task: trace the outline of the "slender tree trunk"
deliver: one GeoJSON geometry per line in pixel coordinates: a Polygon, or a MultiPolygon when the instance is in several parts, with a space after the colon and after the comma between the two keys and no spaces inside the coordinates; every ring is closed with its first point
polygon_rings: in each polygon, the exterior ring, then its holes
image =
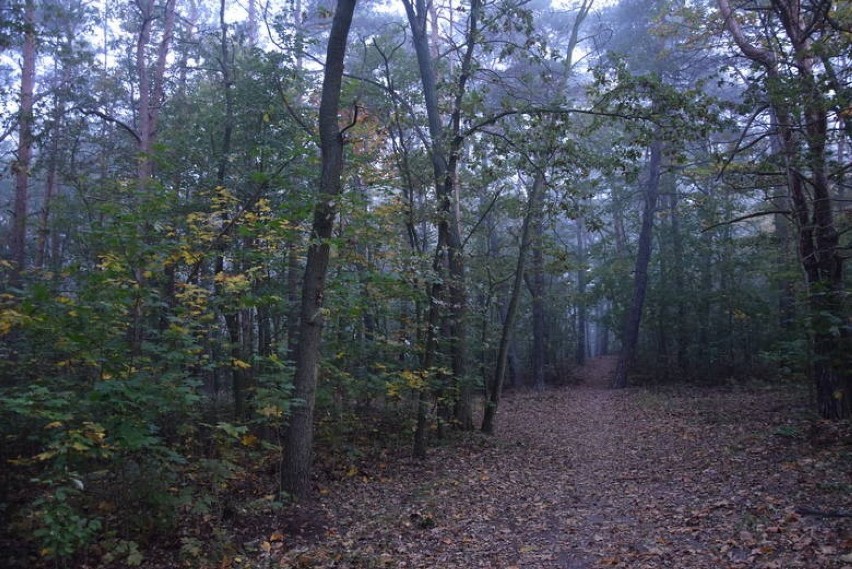
{"type": "MultiPolygon", "coordinates": [[[[427,314],[423,353],[421,364],[422,373],[427,377],[431,374],[437,354],[438,334],[441,323],[440,299],[444,296],[444,284],[438,279],[430,286],[430,300],[427,314]]],[[[418,394],[417,414],[413,448],[413,453],[416,458],[422,459],[426,457],[427,445],[427,435],[429,425],[428,416],[431,397],[428,385],[422,387],[418,394]]],[[[433,272],[440,275],[443,265],[444,235],[439,232],[436,252],[433,258],[433,272]]]]}
{"type": "Polygon", "coordinates": [[[544,192],[545,180],[543,173],[537,172],[528,196],[527,211],[523,221],[514,279],[506,315],[503,324],[498,351],[497,364],[493,379],[488,387],[488,398],[486,404],[481,427],[482,432],[493,435],[496,425],[496,417],[502,394],[503,386],[507,368],[513,330],[518,308],[520,296],[524,286],[524,274],[527,255],[531,240],[531,226],[534,222],[533,218],[541,207],[540,202],[544,192]]]}
{"type": "MultiPolygon", "coordinates": [[[[152,65],[148,59],[147,50],[152,38],[153,24],[161,16],[155,15],[155,0],[139,0],[135,3],[139,10],[141,21],[136,44],[136,69],[138,85],[138,94],[136,130],[137,140],[137,186],[140,196],[144,196],[149,191],[154,173],[154,159],[153,152],[156,139],[159,116],[165,94],[164,81],[168,55],[170,50],[175,20],[175,0],[166,0],[162,17],[163,21],[162,36],[157,46],[157,56],[152,65]]],[[[145,332],[144,323],[146,311],[146,302],[142,292],[149,284],[142,267],[133,267],[138,286],[134,303],[131,309],[131,323],[128,329],[128,339],[131,353],[134,357],[140,355],[145,332]]],[[[146,222],[138,224],[137,231],[144,241],[147,232],[146,222]]]]}
{"type": "MultiPolygon", "coordinates": [[[[668,382],[670,378],[671,367],[670,334],[672,328],[671,323],[671,310],[666,298],[659,298],[656,303],[649,306],[652,313],[656,307],[657,341],[657,355],[654,369],[656,373],[663,382],[668,382]]],[[[669,280],[670,272],[666,264],[667,259],[661,242],[657,259],[659,267],[659,287],[663,290],[669,290],[671,286],[669,280]]]]}
{"type": "MultiPolygon", "coordinates": [[[[65,100],[59,93],[55,94],[51,116],[53,126],[50,134],[49,153],[47,160],[47,174],[41,210],[34,266],[41,269],[50,263],[58,261],[55,257],[51,259],[51,243],[54,241],[50,227],[51,211],[54,199],[58,193],[58,175],[60,124],[65,112],[65,100]]],[[[63,81],[67,80],[68,74],[66,70],[54,69],[63,81]]]]}
{"type": "Polygon", "coordinates": [[[319,115],[320,144],[322,159],[322,169],[312,226],[312,237],[305,269],[299,326],[299,342],[296,351],[293,398],[298,404],[293,407],[285,432],[281,474],[281,486],[283,491],[296,498],[305,498],[310,494],[312,465],[314,412],[323,322],[323,301],[330,250],[328,241],[332,234],[342,182],[344,140],[338,122],[345,52],[356,0],[338,0],[328,42],[319,115]]]}
{"type": "Polygon", "coordinates": [[[657,205],[661,170],[662,152],[662,142],[656,139],[651,145],[644,207],[636,260],[634,267],[634,279],[632,300],[625,318],[622,339],[622,348],[612,385],[615,389],[627,387],[627,370],[634,360],[648,280],[648,268],[650,261],[652,246],[653,220],[657,205]]]}
{"type": "Polygon", "coordinates": [[[609,326],[605,320],[606,316],[610,309],[610,308],[606,303],[603,305],[599,305],[597,309],[597,325],[596,356],[604,356],[609,355],[609,347],[610,331],[609,326]]]}
{"type": "Polygon", "coordinates": [[[578,261],[577,278],[577,290],[578,294],[577,303],[577,341],[575,355],[575,360],[576,364],[581,366],[585,364],[588,350],[588,324],[586,298],[586,265],[585,224],[582,215],[577,218],[576,223],[577,263],[578,261]]]}
{"type": "Polygon", "coordinates": [[[157,47],[157,58],[151,68],[146,53],[151,37],[153,24],[156,19],[154,0],[140,0],[137,2],[142,20],[136,46],[136,70],[139,90],[137,128],[139,157],[137,175],[140,189],[145,190],[153,177],[154,163],[153,150],[155,144],[160,111],[165,90],[164,81],[168,55],[171,47],[175,21],[175,0],[167,0],[164,7],[162,36],[157,47]]]}
{"type": "MultiPolygon", "coordinates": [[[[226,14],[226,0],[220,0],[219,12],[220,36],[218,60],[222,81],[222,90],[225,102],[225,114],[223,122],[222,138],[217,173],[217,185],[224,190],[227,186],[234,125],[235,104],[234,100],[232,59],[226,14]]],[[[248,314],[242,310],[230,308],[224,315],[229,348],[231,384],[234,401],[234,417],[237,422],[246,418],[247,408],[248,372],[241,363],[246,360],[248,351],[244,345],[246,339],[242,333],[245,326],[243,322],[248,318],[248,314]]],[[[219,251],[215,265],[217,274],[225,272],[224,251],[219,251]]],[[[226,214],[223,220],[226,225],[229,220],[226,214]]],[[[221,248],[225,248],[224,243],[221,248]]]]}
{"type": "MultiPolygon", "coordinates": [[[[444,316],[449,317],[451,336],[451,362],[453,377],[459,388],[460,395],[456,410],[456,419],[463,430],[473,428],[472,407],[472,392],[466,377],[467,358],[465,329],[467,305],[464,262],[459,227],[458,210],[453,203],[457,200],[456,175],[463,138],[461,134],[461,117],[463,97],[472,72],[473,52],[477,42],[479,19],[481,7],[480,0],[472,0],[470,8],[466,44],[450,119],[450,140],[447,148],[437,97],[437,86],[427,32],[428,10],[425,0],[403,0],[410,26],[422,84],[430,137],[432,146],[430,150],[439,214],[438,228],[439,236],[446,248],[448,272],[447,300],[451,311],[444,316]]],[[[431,305],[438,305],[444,300],[435,296],[436,287],[432,286],[431,305]]],[[[441,264],[439,274],[445,273],[441,264]]]]}
{"type": "MultiPolygon", "coordinates": [[[[518,360],[516,342],[514,333],[509,340],[507,369],[508,379],[508,387],[519,387],[518,379],[517,362],[518,360]]],[[[498,296],[498,309],[501,325],[505,325],[508,317],[508,313],[509,305],[504,295],[498,296]]]]}
{"type": "Polygon", "coordinates": [[[16,280],[26,267],[26,239],[29,204],[29,180],[33,148],[33,115],[36,63],[36,17],[34,0],[26,0],[24,7],[24,41],[22,53],[21,81],[19,110],[17,159],[12,165],[15,181],[12,229],[10,239],[10,247],[11,259],[14,265],[13,275],[16,280]]]}
{"type": "Polygon", "coordinates": [[[36,249],[36,257],[34,263],[35,268],[43,269],[48,262],[48,245],[51,241],[50,216],[52,203],[57,193],[58,182],[57,178],[58,176],[56,164],[55,154],[48,158],[50,162],[48,166],[47,177],[45,185],[45,192],[40,213],[40,218],[36,249]]]}
{"type": "Polygon", "coordinates": [[[286,317],[287,354],[290,361],[295,361],[295,356],[298,344],[299,318],[300,306],[299,301],[300,267],[298,249],[298,245],[294,242],[287,243],[287,261],[286,280],[287,302],[288,309],[286,317]]]}
{"type": "Polygon", "coordinates": [[[532,251],[531,269],[525,277],[525,281],[531,297],[531,309],[532,333],[530,383],[535,390],[540,391],[545,388],[545,367],[547,336],[545,303],[544,305],[545,286],[543,240],[544,236],[544,227],[543,212],[540,207],[539,210],[533,212],[532,225],[531,247],[532,251]]]}
{"type": "Polygon", "coordinates": [[[676,316],[676,363],[678,372],[682,372],[688,368],[687,355],[688,340],[685,280],[683,238],[681,234],[679,205],[677,184],[672,183],[669,204],[672,239],[673,265],[675,290],[676,316]]]}

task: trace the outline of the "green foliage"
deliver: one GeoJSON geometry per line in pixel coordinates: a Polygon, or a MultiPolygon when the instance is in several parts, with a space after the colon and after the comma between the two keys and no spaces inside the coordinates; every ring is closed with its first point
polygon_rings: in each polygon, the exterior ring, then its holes
{"type": "Polygon", "coordinates": [[[62,559],[70,557],[81,548],[87,546],[99,532],[102,526],[101,520],[86,516],[72,503],[74,498],[82,488],[82,483],[75,479],[71,485],[63,485],[52,488],[49,494],[35,500],[32,505],[34,515],[38,520],[38,526],[33,532],[33,536],[39,543],[41,555],[48,559],[62,559]]]}

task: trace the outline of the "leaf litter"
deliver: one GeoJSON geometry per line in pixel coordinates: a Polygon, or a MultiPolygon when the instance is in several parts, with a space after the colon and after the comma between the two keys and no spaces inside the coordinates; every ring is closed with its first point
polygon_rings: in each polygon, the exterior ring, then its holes
{"type": "Polygon", "coordinates": [[[357,473],[323,485],[316,500],[287,513],[236,566],[270,567],[529,568],[795,568],[852,568],[852,439],[849,424],[822,423],[808,415],[807,392],[790,386],[633,388],[618,391],[607,388],[615,360],[601,357],[580,370],[580,384],[541,392],[513,392],[501,404],[496,437],[473,434],[451,444],[433,449],[425,462],[404,457],[360,465],[357,473]]]}

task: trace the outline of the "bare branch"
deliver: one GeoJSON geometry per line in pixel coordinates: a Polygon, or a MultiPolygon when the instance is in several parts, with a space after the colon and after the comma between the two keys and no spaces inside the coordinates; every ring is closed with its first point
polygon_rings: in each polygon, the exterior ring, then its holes
{"type": "Polygon", "coordinates": [[[296,111],[290,104],[281,82],[277,80],[276,85],[281,99],[288,113],[291,117],[305,133],[312,137],[316,136],[316,132],[296,111]]]}
{"type": "Polygon", "coordinates": [[[597,111],[589,109],[565,108],[561,107],[530,107],[528,108],[505,110],[485,118],[472,125],[458,135],[464,138],[486,127],[497,123],[504,118],[517,115],[547,114],[556,115],[566,115],[577,114],[593,116],[599,116],[629,120],[654,122],[650,116],[632,115],[621,113],[602,111],[597,111]]]}
{"type": "Polygon", "coordinates": [[[776,214],[788,215],[792,213],[790,210],[770,210],[766,211],[756,212],[728,220],[705,227],[700,231],[703,233],[722,226],[729,225],[750,219],[770,215],[778,215],[776,214]]]}
{"type": "Polygon", "coordinates": [[[760,114],[768,108],[768,105],[762,105],[756,109],[749,118],[747,123],[742,130],[741,134],[736,143],[734,148],[730,153],[716,177],[716,182],[723,176],[727,169],[734,159],[737,154],[741,151],[751,147],[764,138],[766,136],[761,136],[744,146],[741,146],[747,134],[750,127],[760,114]]]}
{"type": "Polygon", "coordinates": [[[342,129],[340,130],[339,135],[340,139],[345,141],[345,133],[356,125],[358,120],[359,108],[357,100],[353,102],[353,117],[350,123],[342,129]]]}
{"type": "Polygon", "coordinates": [[[68,110],[79,112],[84,115],[89,116],[96,116],[107,122],[114,124],[124,130],[132,136],[137,143],[141,142],[140,136],[133,128],[122,121],[102,111],[95,109],[87,109],[80,107],[75,107],[68,110]]]}

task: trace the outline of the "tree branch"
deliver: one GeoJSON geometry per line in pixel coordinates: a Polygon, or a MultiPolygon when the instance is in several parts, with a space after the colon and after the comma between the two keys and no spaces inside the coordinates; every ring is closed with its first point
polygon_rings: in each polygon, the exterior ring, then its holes
{"type": "Polygon", "coordinates": [[[753,113],[744,127],[736,143],[734,148],[729,155],[716,177],[717,182],[724,174],[729,166],[740,151],[749,148],[764,138],[763,136],[758,137],[757,139],[744,146],[740,146],[745,138],[750,127],[759,115],[768,108],[768,105],[762,105],[753,113]]]}
{"type": "Polygon", "coordinates": [[[700,231],[703,233],[722,226],[729,225],[750,219],[763,216],[780,214],[787,215],[793,213],[789,210],[771,210],[767,211],[757,212],[741,216],[705,227],[700,231]]]}
{"type": "Polygon", "coordinates": [[[564,115],[577,114],[593,116],[600,116],[612,118],[619,118],[627,120],[654,122],[651,117],[645,116],[603,111],[597,111],[590,109],[564,108],[557,107],[531,107],[527,108],[506,110],[485,118],[478,122],[473,124],[459,135],[464,138],[488,126],[495,124],[504,118],[516,115],[548,114],[557,115],[564,115]]]}
{"type": "Polygon", "coordinates": [[[118,119],[114,117],[96,109],[85,109],[81,107],[75,107],[68,110],[77,111],[86,116],[97,116],[103,120],[118,126],[130,134],[138,144],[141,140],[139,134],[130,126],[118,119]]]}
{"type": "Polygon", "coordinates": [[[276,85],[283,103],[288,113],[304,132],[314,138],[317,134],[313,128],[301,117],[296,112],[294,108],[290,104],[288,100],[281,81],[276,81],[276,85]]]}
{"type": "Polygon", "coordinates": [[[357,100],[353,102],[353,117],[349,124],[339,131],[339,136],[342,141],[345,141],[345,133],[356,125],[358,120],[359,108],[357,100]]]}
{"type": "Polygon", "coordinates": [[[774,69],[777,64],[776,57],[774,53],[768,50],[759,48],[748,41],[738,21],[734,16],[728,0],[717,0],[721,12],[724,18],[725,25],[730,32],[736,44],[738,45],[745,56],[754,61],[758,62],[768,69],[774,69]]]}

